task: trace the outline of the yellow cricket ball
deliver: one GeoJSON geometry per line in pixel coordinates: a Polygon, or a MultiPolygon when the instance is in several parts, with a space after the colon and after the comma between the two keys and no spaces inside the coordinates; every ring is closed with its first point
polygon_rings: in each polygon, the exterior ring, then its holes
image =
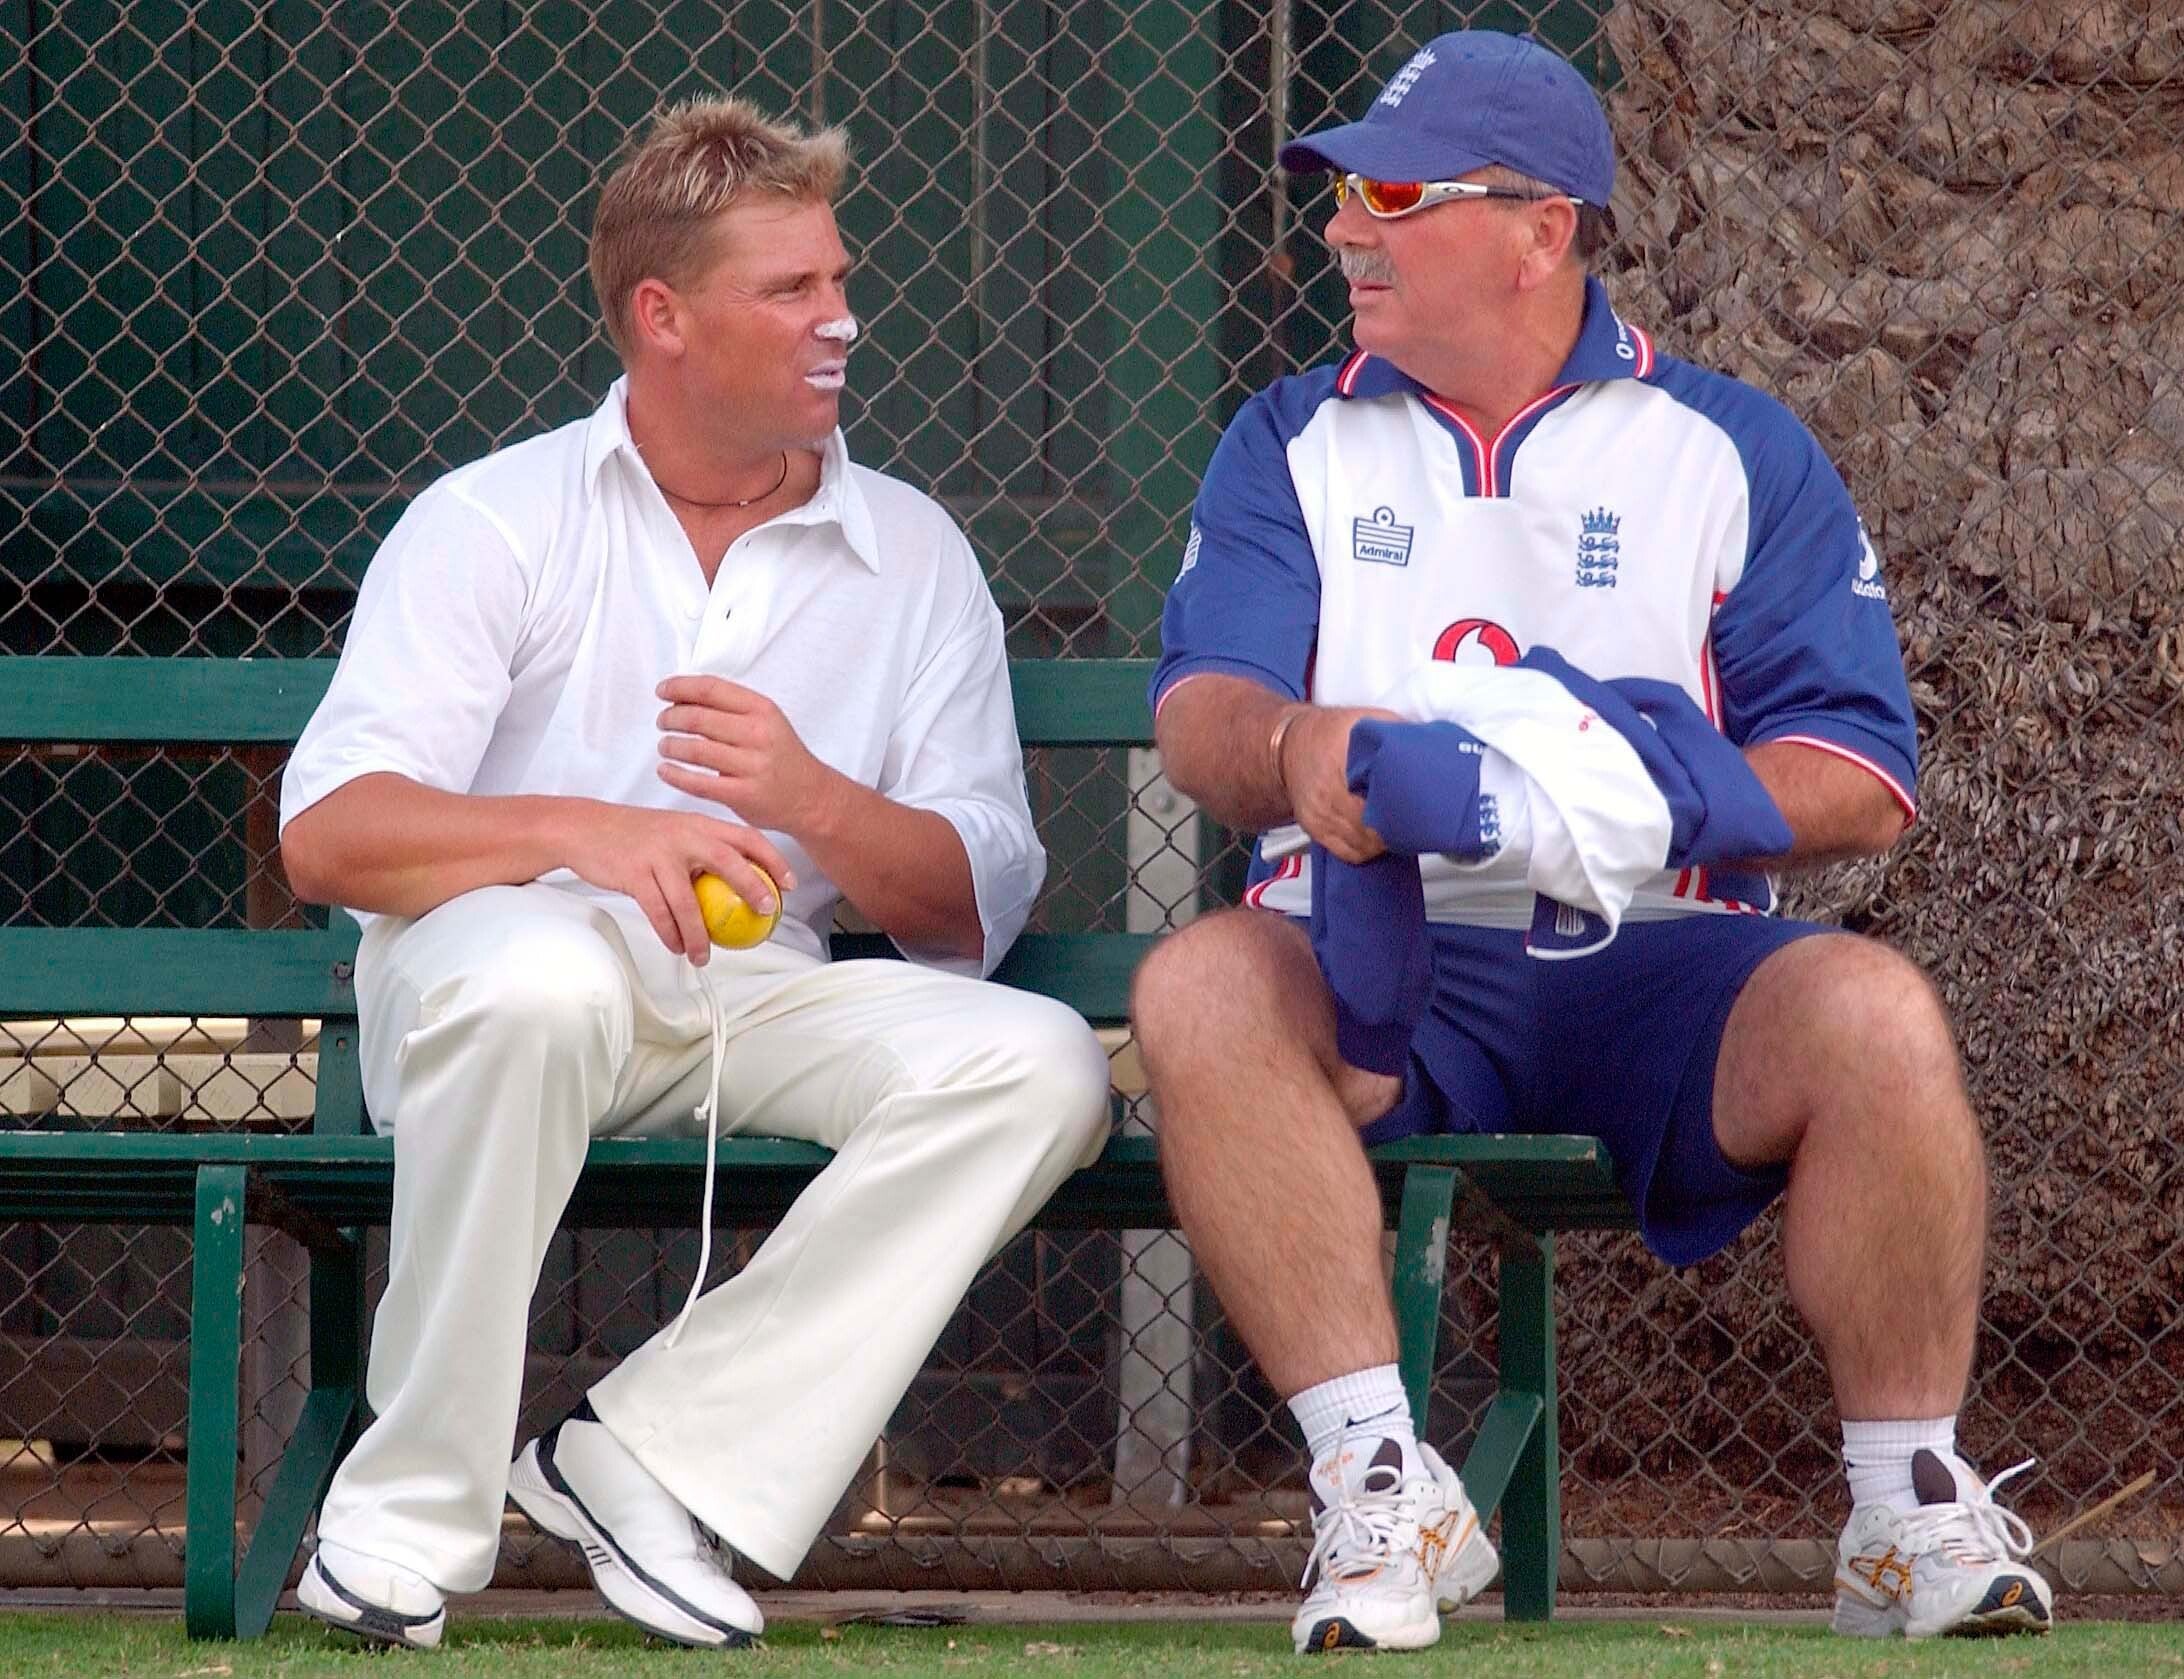
{"type": "Polygon", "coordinates": [[[780,895],[777,885],[766,871],[754,863],[750,866],[762,877],[773,897],[773,908],[763,913],[756,910],[721,877],[709,872],[696,875],[693,885],[700,911],[714,945],[730,949],[749,949],[768,940],[780,919],[780,895]]]}

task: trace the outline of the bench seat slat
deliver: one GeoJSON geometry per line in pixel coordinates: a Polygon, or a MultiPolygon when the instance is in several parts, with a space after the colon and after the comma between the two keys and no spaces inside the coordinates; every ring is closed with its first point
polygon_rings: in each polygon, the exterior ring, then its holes
{"type": "MultiPolygon", "coordinates": [[[[0,1220],[184,1223],[191,1214],[197,1169],[204,1165],[246,1165],[296,1207],[337,1223],[383,1223],[389,1212],[393,1166],[392,1139],[301,1134],[0,1131],[0,1220]]],[[[1397,1204],[1403,1167],[1417,1163],[1456,1165],[1505,1213],[1525,1228],[1624,1227],[1631,1222],[1598,1142],[1583,1137],[1439,1136],[1385,1145],[1371,1152],[1387,1205],[1397,1204]]],[[[680,1227],[695,1215],[692,1178],[704,1155],[699,1139],[649,1138],[596,1141],[568,1213],[571,1224],[680,1227]]],[[[1051,1228],[1162,1227],[1170,1222],[1151,1138],[1117,1137],[1097,1162],[1074,1177],[1040,1221],[1051,1228]]],[[[771,1217],[781,1212],[833,1156],[818,1145],[778,1139],[730,1138],[721,1145],[716,1206],[729,1216],[771,1217]]]]}
{"type": "MultiPolygon", "coordinates": [[[[30,1161],[88,1159],[127,1164],[392,1164],[393,1139],[376,1136],[271,1135],[253,1132],[186,1132],[0,1131],[0,1174],[30,1161]]],[[[1451,1165],[1468,1170],[1513,1169],[1566,1170],[1575,1181],[1594,1176],[1608,1183],[1605,1147],[1595,1138],[1574,1135],[1454,1134],[1421,1136],[1376,1146],[1369,1154],[1378,1163],[1451,1165]]],[[[698,1166],[704,1158],[701,1138],[603,1138],[590,1144],[589,1166],[698,1166]]],[[[833,1156],[820,1145],[783,1139],[727,1137],[718,1146],[722,1165],[785,1167],[822,1165],[833,1156]]],[[[1149,1167],[1158,1164],[1156,1139],[1131,1136],[1112,1139],[1101,1158],[1111,1165],[1149,1167]]]]}

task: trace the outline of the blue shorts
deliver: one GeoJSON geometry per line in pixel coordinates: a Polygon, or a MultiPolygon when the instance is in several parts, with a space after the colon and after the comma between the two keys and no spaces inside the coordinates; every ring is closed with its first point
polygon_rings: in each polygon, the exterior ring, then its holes
{"type": "Polygon", "coordinates": [[[1694,1264],[1725,1247],[1783,1190],[1787,1168],[1746,1169],[1724,1158],[1711,1121],[1714,1072],[1727,1019],[1741,987],[1766,956],[1795,940],[1836,929],[1757,915],[1698,914],[1624,926],[1610,945],[1590,956],[1552,961],[1526,956],[1523,930],[1434,925],[1434,1001],[1412,1044],[1403,1097],[1364,1134],[1369,1143],[1428,1132],[1568,1133],[1598,1137],[1606,1144],[1647,1246],[1670,1265],[1694,1264]]]}

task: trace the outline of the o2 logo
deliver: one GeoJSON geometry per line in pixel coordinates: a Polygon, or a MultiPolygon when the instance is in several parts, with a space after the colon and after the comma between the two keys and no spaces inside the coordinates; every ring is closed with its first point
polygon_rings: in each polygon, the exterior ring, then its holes
{"type": "Polygon", "coordinates": [[[1522,654],[1515,639],[1506,629],[1493,621],[1480,618],[1468,618],[1453,623],[1441,632],[1434,645],[1433,658],[1437,661],[1454,663],[1460,666],[1515,665],[1522,654]]]}

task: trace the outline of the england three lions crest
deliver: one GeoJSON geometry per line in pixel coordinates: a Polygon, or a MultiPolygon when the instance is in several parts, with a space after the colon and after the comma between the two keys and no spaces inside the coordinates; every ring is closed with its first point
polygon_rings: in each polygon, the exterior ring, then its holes
{"type": "Polygon", "coordinates": [[[1602,506],[1583,514],[1576,554],[1575,582],[1581,588],[1612,588],[1616,586],[1620,556],[1620,516],[1602,506]]]}

